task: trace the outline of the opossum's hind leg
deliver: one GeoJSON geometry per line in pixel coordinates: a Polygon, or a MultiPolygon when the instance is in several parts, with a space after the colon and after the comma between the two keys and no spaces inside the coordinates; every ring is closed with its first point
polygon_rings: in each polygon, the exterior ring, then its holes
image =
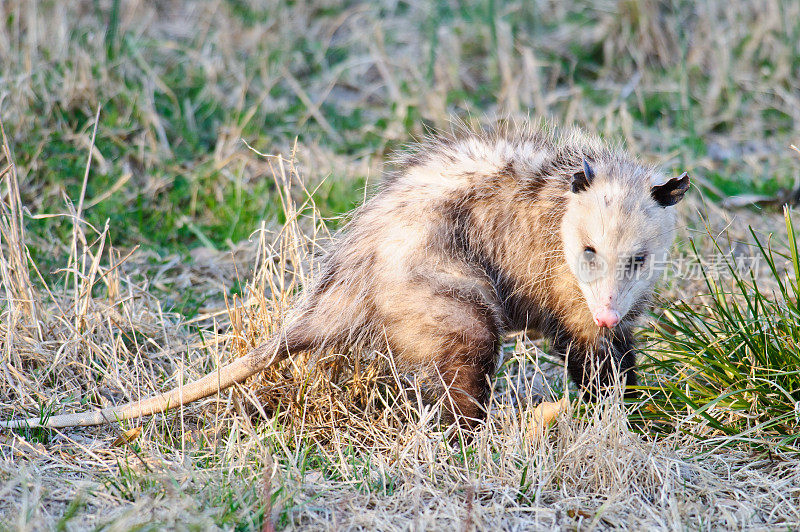
{"type": "Polygon", "coordinates": [[[461,425],[467,428],[473,427],[485,417],[490,388],[489,380],[494,374],[499,346],[499,330],[495,325],[491,312],[482,310],[482,304],[465,301],[454,296],[435,295],[421,287],[405,291],[403,301],[396,301],[396,308],[402,309],[402,315],[393,316],[387,329],[389,342],[395,356],[404,366],[421,368],[424,375],[444,396],[444,405],[450,421],[457,419],[461,425]]]}
{"type": "Polygon", "coordinates": [[[464,428],[472,428],[485,418],[490,392],[490,381],[496,369],[496,362],[498,357],[499,341],[497,333],[485,324],[475,323],[467,329],[451,333],[438,361],[438,368],[445,395],[445,407],[452,418],[457,419],[464,428]]]}

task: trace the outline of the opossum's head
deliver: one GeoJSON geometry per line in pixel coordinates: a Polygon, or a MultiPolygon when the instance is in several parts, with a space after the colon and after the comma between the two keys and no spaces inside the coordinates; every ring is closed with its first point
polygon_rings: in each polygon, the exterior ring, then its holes
{"type": "Polygon", "coordinates": [[[565,213],[560,229],[565,257],[576,279],[596,324],[600,327],[614,327],[629,315],[639,315],[652,294],[654,285],[666,266],[667,254],[674,237],[676,220],[673,206],[681,200],[689,187],[689,177],[685,173],[679,177],[669,179],[649,169],[630,163],[591,163],[584,160],[582,169],[573,175],[565,213]]]}

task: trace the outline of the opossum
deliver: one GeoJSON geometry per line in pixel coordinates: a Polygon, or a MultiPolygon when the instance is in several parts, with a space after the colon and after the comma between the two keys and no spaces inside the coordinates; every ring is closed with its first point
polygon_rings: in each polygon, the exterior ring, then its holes
{"type": "MultiPolygon", "coordinates": [[[[94,425],[153,414],[215,394],[298,352],[319,350],[386,349],[403,370],[429,375],[437,380],[450,416],[471,427],[483,419],[504,336],[523,330],[546,337],[552,351],[564,357],[570,377],[583,389],[595,394],[612,385],[633,386],[636,382],[633,328],[649,306],[676,232],[675,206],[690,188],[688,174],[667,178],[661,171],[579,129],[526,124],[483,130],[457,130],[448,134],[432,134],[404,152],[372,198],[359,208],[328,250],[316,281],[302,294],[278,334],[253,351],[203,378],[158,396],[99,411],[54,416],[43,422],[47,428],[94,425]]],[[[40,426],[39,419],[5,421],[5,427],[40,426]]]]}

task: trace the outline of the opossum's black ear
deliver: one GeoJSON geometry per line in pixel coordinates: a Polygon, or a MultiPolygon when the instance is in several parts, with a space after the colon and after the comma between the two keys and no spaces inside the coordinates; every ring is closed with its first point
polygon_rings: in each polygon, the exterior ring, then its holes
{"type": "Polygon", "coordinates": [[[594,171],[591,167],[585,157],[582,162],[582,170],[573,174],[571,186],[571,191],[574,193],[578,193],[586,190],[591,183],[595,175],[594,171]]]}
{"type": "Polygon", "coordinates": [[[674,205],[683,199],[690,186],[690,178],[685,171],[680,177],[672,178],[665,183],[651,188],[651,195],[660,206],[665,207],[674,205]]]}

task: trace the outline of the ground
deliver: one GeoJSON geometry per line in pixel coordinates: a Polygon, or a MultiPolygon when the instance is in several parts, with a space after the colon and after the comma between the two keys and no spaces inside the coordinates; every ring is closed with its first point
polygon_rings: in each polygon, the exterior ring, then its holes
{"type": "MultiPolygon", "coordinates": [[[[381,177],[393,152],[431,129],[446,129],[452,116],[482,124],[502,115],[581,125],[676,174],[688,170],[695,186],[680,210],[681,226],[675,254],[713,250],[715,238],[731,249],[763,238],[782,250],[788,233],[779,207],[729,209],[727,198],[749,193],[773,197],[798,186],[800,158],[789,146],[800,142],[800,3],[731,1],[402,2],[106,1],[65,2],[16,0],[0,5],[0,119],[4,130],[0,227],[2,419],[116,404],[167,389],[212,370],[270,335],[293,294],[314,274],[315,254],[381,177]]],[[[795,452],[756,433],[730,435],[672,413],[666,432],[630,421],[656,402],[623,405],[611,399],[589,408],[574,401],[544,436],[531,430],[532,397],[564,395],[561,367],[547,356],[547,343],[511,337],[495,386],[489,420],[471,440],[454,445],[436,424],[436,409],[417,407],[415,384],[394,374],[380,356],[355,367],[339,356],[299,361],[219,396],[152,419],[93,429],[0,431],[0,528],[15,529],[434,529],[582,529],[623,527],[644,529],[795,529],[800,527],[800,461],[795,452]]],[[[659,310],[708,290],[702,280],[671,276],[660,287],[659,310]]],[[[762,264],[768,295],[778,293],[762,264]]],[[[649,339],[657,329],[650,322],[641,333],[649,339]]]]}

